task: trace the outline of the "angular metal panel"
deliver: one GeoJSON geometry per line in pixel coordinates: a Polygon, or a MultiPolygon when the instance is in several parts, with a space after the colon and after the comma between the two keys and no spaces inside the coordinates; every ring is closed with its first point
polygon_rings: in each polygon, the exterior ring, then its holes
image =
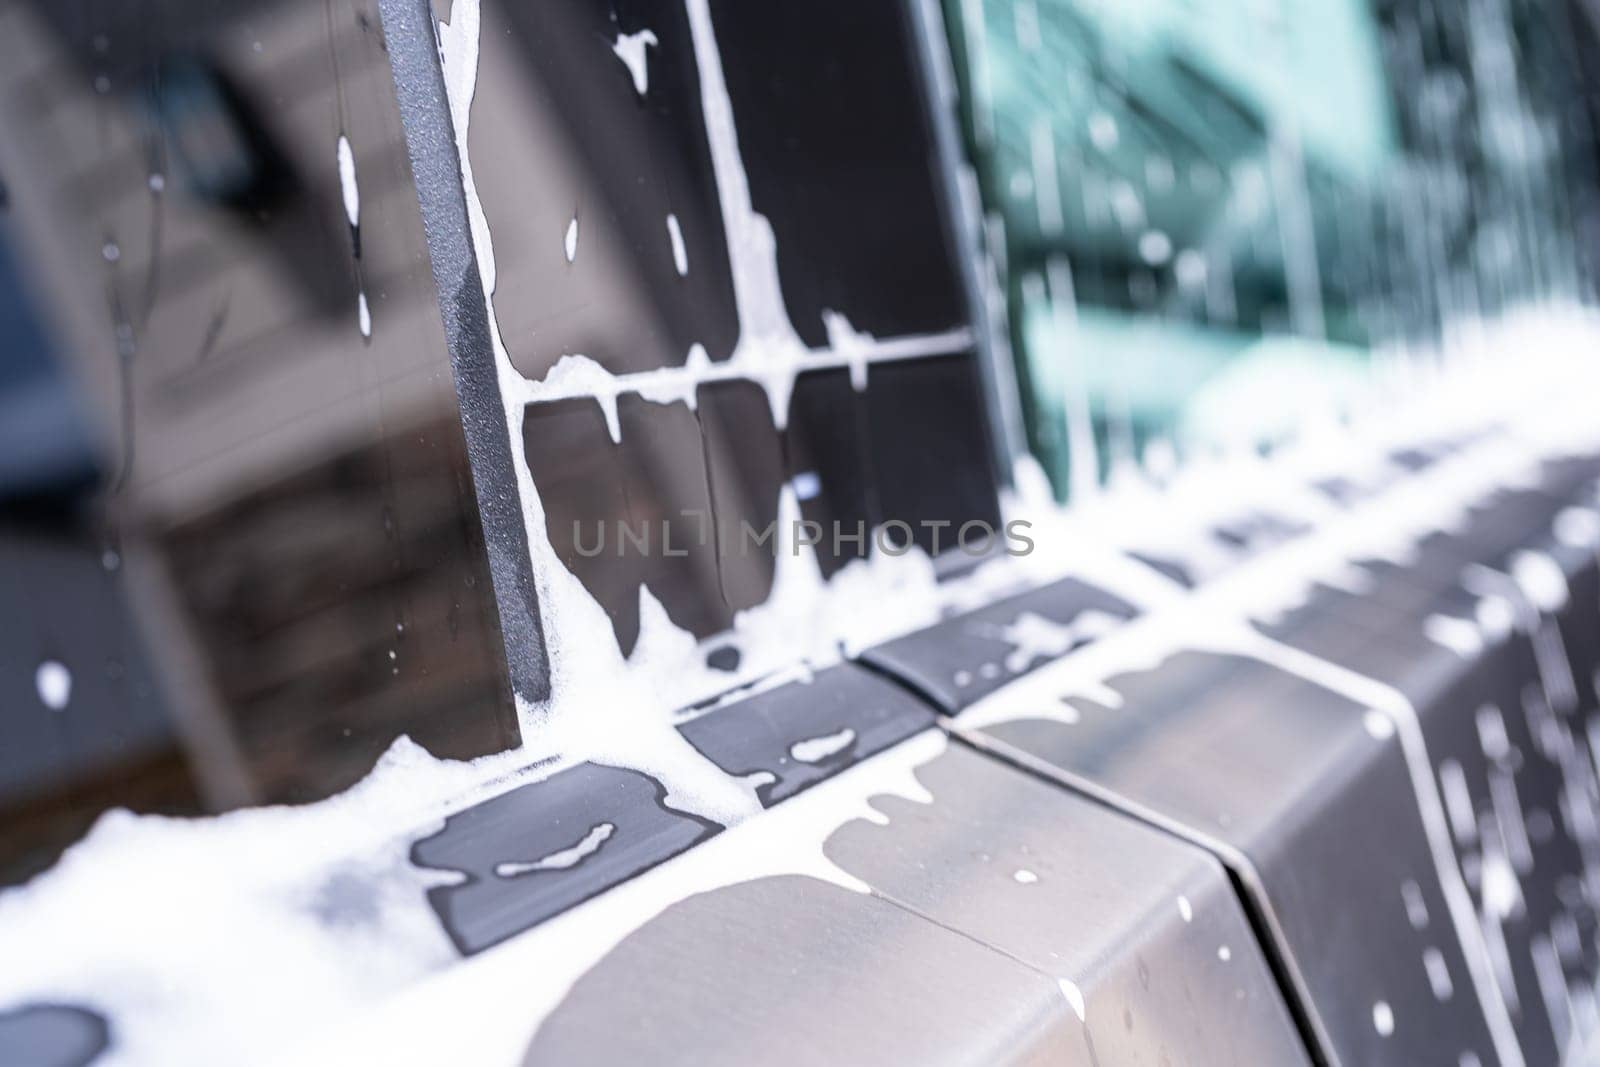
{"type": "Polygon", "coordinates": [[[1074,986],[1082,997],[1088,1039],[1100,1064],[1287,1064],[1307,1062],[1307,1053],[1222,865],[1204,850],[1054,785],[955,745],[946,754],[916,770],[933,800],[925,804],[890,796],[875,803],[888,819],[882,826],[858,820],[841,827],[825,843],[825,855],[880,893],[1074,986]]]}
{"type": "Polygon", "coordinates": [[[1004,600],[865,651],[860,658],[918,691],[946,714],[954,714],[1020,676],[1088,642],[1118,622],[1133,616],[1136,611],[1122,599],[1071,578],[1004,600]]]}
{"type": "Polygon", "coordinates": [[[679,853],[719,831],[719,826],[665,807],[663,786],[636,772],[583,763],[450,816],[441,831],[412,845],[411,858],[419,866],[464,874],[461,882],[433,887],[427,895],[451,939],[463,954],[477,953],[679,853]]]}
{"type": "Polygon", "coordinates": [[[1386,718],[1256,660],[1181,650],[1152,669],[1105,677],[1102,698],[1116,702],[1114,709],[1064,691],[1074,722],[1020,718],[982,728],[978,739],[1068,782],[1206,844],[1234,866],[1268,928],[1328,1059],[1338,1063],[1412,1065],[1470,1053],[1483,1063],[1497,1062],[1493,1043],[1455,934],[1399,741],[1386,718]]]}
{"type": "Polygon", "coordinates": [[[1600,650],[1600,573],[1594,549],[1563,542],[1552,534],[1553,518],[1594,471],[1586,462],[1547,465],[1543,491],[1503,492],[1473,511],[1462,530],[1427,538],[1410,565],[1363,564],[1375,580],[1363,595],[1319,586],[1302,608],[1265,629],[1280,641],[1394,686],[1415,706],[1451,824],[1455,851],[1483,927],[1497,982],[1528,1063],[1554,1062],[1565,1052],[1579,1022],[1597,1017],[1593,991],[1600,968],[1594,891],[1600,847],[1591,813],[1598,783],[1586,737],[1595,714],[1594,670],[1600,650]],[[1541,614],[1512,576],[1532,565],[1560,602],[1541,614]]]}
{"type": "MultiPolygon", "coordinates": [[[[585,763],[519,787],[449,817],[442,830],[413,844],[411,858],[418,866],[463,874],[464,880],[431,888],[429,901],[462,954],[478,953],[662,862],[722,830],[719,825],[666,806],[663,786],[639,772],[585,763]]],[[[771,779],[756,787],[762,804],[770,807],[932,725],[936,714],[901,688],[857,666],[842,663],[805,682],[792,682],[718,707],[680,725],[685,739],[733,775],[765,774],[771,779]]]]}
{"type": "Polygon", "coordinates": [[[1202,850],[963,747],[955,746],[914,770],[928,800],[885,797],[873,801],[883,821],[852,819],[827,837],[823,852],[843,872],[866,882],[868,895],[804,876],[768,877],[691,896],[644,924],[577,980],[531,1041],[526,1063],[837,1063],[1296,1064],[1309,1060],[1222,867],[1202,850]]]}
{"type": "Polygon", "coordinates": [[[988,947],[923,919],[879,897],[861,894],[809,877],[765,878],[688,898],[635,932],[578,981],[534,1037],[525,1064],[747,1064],[755,1062],[832,1067],[838,1064],[1089,1063],[1075,1016],[1056,983],[988,947]]]}
{"type": "Polygon", "coordinates": [[[795,795],[839,771],[933,725],[936,713],[901,687],[848,662],[821,672],[808,682],[790,683],[714,710],[679,726],[680,734],[727,773],[737,776],[765,773],[772,779],[756,788],[763,806],[769,807],[795,795]]]}

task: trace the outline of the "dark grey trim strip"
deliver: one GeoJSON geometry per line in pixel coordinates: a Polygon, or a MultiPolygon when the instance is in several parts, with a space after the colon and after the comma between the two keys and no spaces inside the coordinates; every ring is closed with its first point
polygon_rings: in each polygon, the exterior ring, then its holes
{"type": "Polygon", "coordinates": [[[518,697],[535,702],[549,697],[549,666],[513,454],[511,450],[482,283],[477,267],[430,0],[378,0],[435,280],[494,585],[512,690],[518,697]]]}
{"type": "Polygon", "coordinates": [[[973,170],[966,158],[956,112],[957,94],[944,19],[937,0],[911,0],[907,8],[916,61],[920,70],[930,126],[938,154],[938,182],[945,195],[948,218],[974,333],[991,441],[991,460],[1000,485],[1012,485],[1014,460],[1028,452],[1018,386],[1005,321],[995,322],[980,272],[985,242],[981,207],[976,217],[960,186],[961,176],[973,170]]]}

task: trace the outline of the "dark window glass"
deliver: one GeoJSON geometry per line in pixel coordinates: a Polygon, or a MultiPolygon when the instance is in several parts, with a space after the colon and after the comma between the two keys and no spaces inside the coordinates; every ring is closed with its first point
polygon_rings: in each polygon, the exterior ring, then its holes
{"type": "Polygon", "coordinates": [[[906,25],[905,4],[840,0],[779,4],[720,0],[711,4],[723,55],[754,206],[771,220],[777,242],[779,269],[790,319],[808,346],[821,347],[827,340],[824,312],[843,314],[855,329],[881,337],[937,332],[967,325],[967,313],[947,228],[941,221],[939,177],[906,25]]]}
{"type": "Polygon", "coordinates": [[[0,639],[0,880],[36,871],[109,805],[168,812],[216,811],[247,803],[313,800],[349,787],[403,733],[439,756],[471,757],[518,742],[469,465],[389,66],[374,5],[11,4],[0,41],[6,120],[0,127],[3,352],[0,364],[0,608],[11,620],[0,639]]]}
{"type": "Polygon", "coordinates": [[[638,641],[640,589],[660,600],[672,622],[705,640],[731,627],[738,611],[763,603],[772,591],[781,493],[789,485],[824,576],[870,551],[875,527],[890,520],[913,524],[916,545],[935,547],[922,521],[997,520],[996,492],[972,337],[910,22],[899,4],[560,4],[521,2],[486,7],[469,146],[475,182],[495,241],[495,314],[512,364],[530,380],[540,381],[564,357],[588,357],[596,394],[617,394],[614,420],[565,367],[547,379],[560,398],[528,405],[522,435],[555,552],[607,609],[624,653],[638,641]]]}
{"type": "Polygon", "coordinates": [[[515,366],[530,378],[539,379],[564,355],[585,355],[616,374],[681,365],[698,343],[714,361],[728,358],[739,334],[724,234],[702,116],[700,86],[685,8],[681,2],[555,3],[518,0],[485,6],[471,134],[475,178],[496,248],[498,321],[515,366]]]}

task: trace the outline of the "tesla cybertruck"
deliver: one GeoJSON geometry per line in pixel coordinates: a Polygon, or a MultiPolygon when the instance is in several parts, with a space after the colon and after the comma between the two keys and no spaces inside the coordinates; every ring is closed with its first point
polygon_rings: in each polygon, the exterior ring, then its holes
{"type": "Polygon", "coordinates": [[[2,2],[0,31],[0,1064],[768,1064],[1531,1065],[1593,1062],[1600,1021],[1600,321],[1600,12],[1587,0],[1343,0],[1317,5],[1039,0],[236,0],[2,2]]]}

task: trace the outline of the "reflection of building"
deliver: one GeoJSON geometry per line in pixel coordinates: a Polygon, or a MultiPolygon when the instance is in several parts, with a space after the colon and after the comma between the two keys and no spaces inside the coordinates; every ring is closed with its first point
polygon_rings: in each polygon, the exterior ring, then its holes
{"type": "Polygon", "coordinates": [[[1067,480],[1066,410],[1089,407],[1102,460],[1132,461],[1153,436],[1205,447],[1224,433],[1250,443],[1272,442],[1310,415],[1335,412],[1358,385],[1369,348],[1398,340],[1427,340],[1452,321],[1500,312],[1528,299],[1587,299],[1594,285],[1589,242],[1574,237],[1596,209],[1593,104],[1585,98],[1585,60],[1600,40],[1583,4],[1492,0],[1446,7],[1399,0],[1209,5],[1015,1],[979,5],[948,3],[967,90],[969,133],[989,202],[1003,219],[1008,281],[1034,445],[1067,480]],[[1300,407],[1259,403],[1264,383],[1306,399],[1300,407]]]}
{"type": "MultiPolygon", "coordinates": [[[[624,652],[634,648],[642,588],[661,600],[671,621],[706,640],[728,629],[737,611],[765,602],[774,580],[771,554],[738,553],[697,534],[705,514],[718,517],[712,527],[765,526],[777,515],[781,488],[798,475],[815,489],[797,503],[806,520],[871,528],[890,520],[995,518],[994,475],[987,453],[981,391],[961,279],[921,92],[914,36],[900,7],[838,3],[798,6],[714,2],[656,6],[558,4],[486,6],[470,130],[473,180],[495,242],[495,316],[511,362],[523,377],[575,383],[531,390],[522,435],[555,552],[607,609],[624,652]],[[573,526],[620,523],[652,527],[671,521],[683,559],[652,553],[585,558],[574,545],[573,526]]],[[[825,575],[860,553],[818,558],[825,575]]]]}
{"type": "MultiPolygon", "coordinates": [[[[2,245],[33,266],[25,308],[42,316],[30,379],[83,411],[66,456],[97,490],[65,492],[77,567],[95,582],[101,616],[151,677],[139,707],[162,769],[141,795],[128,782],[76,807],[39,840],[59,847],[109,802],[196,811],[323,796],[349,785],[402,732],[443,756],[504,750],[520,736],[506,690],[502,632],[481,541],[506,532],[479,514],[393,80],[374,8],[301,2],[224,9],[173,2],[137,13],[109,0],[79,8],[13,3],[3,9],[0,168],[9,190],[2,245]]],[[[767,9],[717,1],[649,10],[570,3],[488,7],[470,131],[476,183],[494,238],[498,327],[533,402],[519,441],[542,495],[553,545],[611,614],[620,645],[631,649],[645,587],[679,626],[713,640],[773,588],[773,558],[700,543],[687,556],[581,561],[566,539],[572,516],[658,523],[689,509],[766,526],[791,481],[804,519],[866,530],[891,521],[997,522],[995,477],[961,269],[925,109],[915,36],[900,7],[840,3],[767,9]],[[617,388],[616,440],[592,395],[532,396],[559,360],[581,355],[617,388]],[[676,395],[653,394],[636,375],[665,375],[676,395]]],[[[66,740],[50,780],[120,781],[134,740],[105,751],[66,740]]],[[[129,687],[82,686],[60,720],[96,737],[130,706],[129,687]]],[[[24,666],[52,655],[81,677],[98,657],[67,635],[52,649],[31,626],[6,653],[24,666]]],[[[507,470],[477,467],[477,491],[494,506],[517,497],[507,470]]],[[[826,576],[873,544],[870,536],[816,560],[826,576]]],[[[21,669],[3,680],[29,708],[38,704],[21,669]]],[[[719,669],[740,658],[707,646],[719,669]]],[[[30,761],[26,744],[0,758],[30,761]]]]}
{"type": "MultiPolygon", "coordinates": [[[[264,5],[248,13],[174,4],[146,12],[107,2],[72,9],[11,3],[3,9],[0,163],[9,202],[0,239],[28,271],[24,309],[41,323],[28,350],[30,391],[72,397],[84,427],[54,452],[87,455],[105,492],[72,494],[49,521],[50,537],[8,536],[7,568],[58,576],[7,599],[30,620],[5,636],[6,733],[33,740],[0,745],[8,783],[30,765],[52,772],[0,801],[13,845],[41,826],[39,841],[59,848],[109,803],[178,811],[314,798],[349,786],[403,732],[442,755],[469,756],[509,747],[517,740],[468,467],[393,87],[374,12],[350,6],[331,25],[323,4],[264,5]],[[58,714],[40,708],[29,665],[48,657],[66,664],[75,680],[73,701],[58,714]],[[337,165],[341,132],[351,144],[360,226],[352,233],[337,165]],[[362,336],[361,299],[370,314],[371,342],[362,336]]],[[[42,507],[7,492],[6,526],[40,530],[42,507]]],[[[0,874],[19,858],[14,846],[0,856],[0,874]]]]}

